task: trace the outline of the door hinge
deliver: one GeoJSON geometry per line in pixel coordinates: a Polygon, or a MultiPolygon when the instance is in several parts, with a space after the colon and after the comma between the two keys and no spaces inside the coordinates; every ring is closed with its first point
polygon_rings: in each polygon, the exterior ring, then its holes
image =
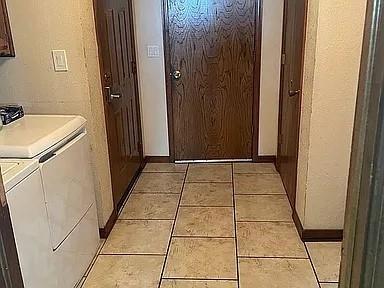
{"type": "Polygon", "coordinates": [[[284,65],[286,64],[286,55],[284,52],[281,57],[281,64],[284,65]]]}
{"type": "Polygon", "coordinates": [[[135,61],[131,61],[132,71],[133,74],[137,74],[137,65],[135,61]]]}

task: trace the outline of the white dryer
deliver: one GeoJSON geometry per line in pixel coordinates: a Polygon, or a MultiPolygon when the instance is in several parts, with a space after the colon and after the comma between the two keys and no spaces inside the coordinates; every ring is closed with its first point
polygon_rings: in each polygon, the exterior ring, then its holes
{"type": "Polygon", "coordinates": [[[42,115],[26,115],[26,116],[4,127],[0,134],[0,158],[27,159],[34,159],[38,161],[39,171],[41,179],[50,237],[50,243],[55,271],[54,276],[57,282],[57,286],[49,286],[45,284],[26,287],[73,287],[83,274],[96,252],[99,242],[97,217],[92,173],[90,164],[89,145],[87,134],[85,127],[86,120],[80,116],[42,115]]]}

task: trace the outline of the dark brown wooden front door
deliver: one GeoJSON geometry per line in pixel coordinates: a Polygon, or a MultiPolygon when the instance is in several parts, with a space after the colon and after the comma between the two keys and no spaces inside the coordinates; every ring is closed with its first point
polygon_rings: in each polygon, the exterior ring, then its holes
{"type": "Polygon", "coordinates": [[[284,23],[283,50],[283,62],[282,66],[280,100],[278,152],[277,159],[278,169],[280,173],[290,201],[294,208],[296,195],[298,152],[300,116],[301,103],[302,75],[305,24],[306,14],[306,0],[285,0],[284,23]]]}
{"type": "Polygon", "coordinates": [[[255,40],[259,25],[260,4],[258,0],[193,0],[189,1],[167,0],[167,17],[168,63],[171,81],[168,86],[169,100],[173,103],[168,107],[172,109],[171,131],[174,155],[175,160],[243,159],[252,159],[254,95],[259,77],[259,72],[256,59],[259,54],[259,44],[255,40]]]}
{"type": "Polygon", "coordinates": [[[141,134],[139,106],[136,71],[133,27],[132,4],[132,0],[96,0],[97,27],[101,62],[102,78],[104,93],[104,99],[109,149],[113,194],[116,207],[122,199],[122,197],[137,173],[143,160],[141,134]]]}

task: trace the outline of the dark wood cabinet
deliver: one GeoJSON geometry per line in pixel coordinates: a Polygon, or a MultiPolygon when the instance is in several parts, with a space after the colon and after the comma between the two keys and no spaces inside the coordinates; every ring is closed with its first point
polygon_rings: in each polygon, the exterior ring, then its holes
{"type": "Polygon", "coordinates": [[[15,56],[11,33],[11,31],[9,21],[6,4],[5,0],[0,0],[0,56],[7,57],[11,56],[15,56]]]}

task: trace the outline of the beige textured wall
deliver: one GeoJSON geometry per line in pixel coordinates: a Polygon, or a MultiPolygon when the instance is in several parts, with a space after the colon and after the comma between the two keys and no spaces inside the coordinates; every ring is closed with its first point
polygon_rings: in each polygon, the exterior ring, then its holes
{"type": "Polygon", "coordinates": [[[281,59],[282,35],[283,21],[284,0],[269,0],[263,2],[263,20],[261,65],[260,94],[259,136],[259,155],[276,155],[277,151],[278,125],[278,116],[280,81],[281,59]]]}
{"type": "Polygon", "coordinates": [[[104,227],[110,216],[114,207],[112,192],[110,169],[109,162],[108,145],[107,140],[102,89],[101,84],[98,51],[96,36],[94,15],[93,4],[92,0],[80,1],[80,19],[83,35],[84,54],[88,81],[89,97],[91,116],[87,119],[90,123],[91,134],[91,146],[93,154],[94,176],[99,215],[99,219],[100,227],[104,227]]]}
{"type": "Polygon", "coordinates": [[[8,2],[8,7],[16,51],[16,58],[0,59],[0,103],[21,103],[29,113],[60,114],[79,114],[85,116],[88,120],[88,130],[91,138],[92,160],[100,226],[104,226],[112,211],[113,206],[107,149],[105,126],[100,83],[92,4],[92,0],[46,1],[42,0],[34,1],[13,0],[8,2]],[[66,49],[69,68],[68,72],[54,73],[51,54],[52,49],[66,49]]]}
{"type": "Polygon", "coordinates": [[[366,0],[351,0],[347,2],[340,0],[311,0],[310,4],[306,45],[303,104],[300,138],[298,188],[297,209],[305,229],[342,229],[344,220],[345,204],[349,166],[354,115],[359,72],[365,12],[366,0]]]}
{"type": "Polygon", "coordinates": [[[144,150],[145,155],[150,156],[169,156],[168,132],[166,95],[163,41],[162,0],[134,0],[135,31],[137,51],[139,84],[141,108],[142,123],[144,150]],[[147,58],[147,45],[157,45],[160,49],[160,58],[147,58]]]}
{"type": "Polygon", "coordinates": [[[307,21],[305,49],[303,73],[303,84],[300,131],[299,143],[298,166],[298,174],[296,202],[296,210],[302,222],[304,221],[306,196],[308,167],[309,147],[310,123],[312,108],[312,103],[313,87],[315,67],[316,51],[317,38],[318,14],[319,3],[318,0],[308,1],[307,21]]]}

